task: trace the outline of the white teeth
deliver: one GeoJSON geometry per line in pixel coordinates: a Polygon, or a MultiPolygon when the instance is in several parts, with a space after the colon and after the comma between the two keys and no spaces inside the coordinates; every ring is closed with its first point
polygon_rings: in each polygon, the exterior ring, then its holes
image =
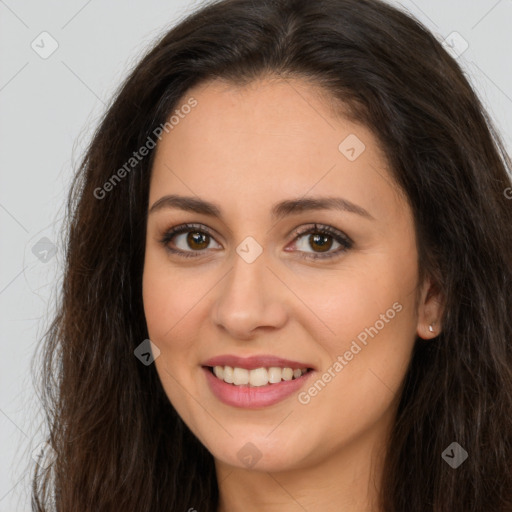
{"type": "Polygon", "coordinates": [[[293,370],[290,368],[283,368],[282,371],[282,379],[286,381],[288,381],[292,380],[293,376],[293,370]]]}
{"type": "Polygon", "coordinates": [[[233,368],[229,366],[225,366],[223,370],[223,380],[227,383],[232,383],[234,382],[233,377],[233,368]]]}
{"type": "Polygon", "coordinates": [[[268,382],[273,383],[278,383],[281,381],[282,375],[282,369],[279,367],[270,367],[268,370],[268,382]]]}
{"type": "Polygon", "coordinates": [[[233,383],[236,385],[245,385],[249,383],[249,371],[246,369],[236,367],[234,368],[233,369],[233,383]]]}
{"type": "Polygon", "coordinates": [[[281,382],[282,380],[289,381],[300,377],[307,372],[307,368],[302,369],[282,368],[278,367],[260,368],[249,370],[243,368],[226,366],[214,366],[213,371],[214,375],[221,380],[227,383],[237,385],[249,385],[253,387],[258,387],[281,382]]]}
{"type": "Polygon", "coordinates": [[[264,368],[254,369],[250,370],[249,375],[249,382],[251,386],[263,386],[268,384],[269,378],[267,370],[264,368]]]}

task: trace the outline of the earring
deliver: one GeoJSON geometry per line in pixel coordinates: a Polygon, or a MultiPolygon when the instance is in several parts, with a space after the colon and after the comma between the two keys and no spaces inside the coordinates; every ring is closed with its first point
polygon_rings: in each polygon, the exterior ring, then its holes
{"type": "Polygon", "coordinates": [[[432,324],[430,324],[429,327],[429,331],[432,333],[434,333],[434,329],[432,324]]]}

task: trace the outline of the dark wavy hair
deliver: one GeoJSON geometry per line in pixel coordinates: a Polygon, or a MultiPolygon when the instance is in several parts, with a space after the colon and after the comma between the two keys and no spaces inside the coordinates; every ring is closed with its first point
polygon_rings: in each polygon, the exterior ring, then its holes
{"type": "Polygon", "coordinates": [[[240,86],[263,76],[301,79],[317,85],[343,106],[343,115],[368,127],[375,134],[390,164],[397,188],[406,195],[414,216],[421,276],[432,278],[443,295],[442,333],[430,342],[417,339],[405,380],[383,474],[381,508],[387,512],[507,512],[512,510],[512,242],[511,163],[490,120],[459,66],[430,32],[410,16],[378,0],[220,0],[203,6],[178,23],[145,55],[120,88],[104,116],[76,174],[69,199],[64,280],[57,313],[43,339],[39,376],[49,442],[58,458],[45,470],[34,464],[32,496],[33,511],[157,512],[184,511],[193,506],[202,511],[214,512],[218,505],[218,489],[213,458],[182,421],[166,397],[154,365],[144,366],[134,355],[134,350],[148,335],[142,303],[142,282],[150,174],[155,150],[135,164],[102,198],[98,191],[169,118],[192,85],[218,78],[240,86]],[[470,455],[455,471],[442,459],[443,450],[456,440],[470,455]]]}

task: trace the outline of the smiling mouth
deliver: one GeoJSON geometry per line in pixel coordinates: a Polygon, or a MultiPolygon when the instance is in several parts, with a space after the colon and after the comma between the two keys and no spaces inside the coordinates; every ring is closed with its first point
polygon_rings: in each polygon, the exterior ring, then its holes
{"type": "Polygon", "coordinates": [[[226,366],[207,367],[216,378],[226,383],[235,386],[256,387],[260,387],[298,379],[312,370],[311,368],[293,369],[289,367],[262,367],[249,370],[245,368],[226,366]]]}

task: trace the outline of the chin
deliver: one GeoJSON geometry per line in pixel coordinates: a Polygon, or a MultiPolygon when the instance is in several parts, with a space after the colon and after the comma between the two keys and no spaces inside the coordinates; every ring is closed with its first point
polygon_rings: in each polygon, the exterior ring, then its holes
{"type": "Polygon", "coordinates": [[[255,471],[278,472],[301,468],[307,456],[303,440],[299,444],[291,443],[285,444],[284,438],[287,436],[277,437],[271,440],[265,435],[245,435],[240,437],[236,436],[225,445],[221,446],[215,445],[215,440],[212,446],[213,449],[209,449],[217,463],[225,464],[239,469],[243,469],[255,471]]]}

